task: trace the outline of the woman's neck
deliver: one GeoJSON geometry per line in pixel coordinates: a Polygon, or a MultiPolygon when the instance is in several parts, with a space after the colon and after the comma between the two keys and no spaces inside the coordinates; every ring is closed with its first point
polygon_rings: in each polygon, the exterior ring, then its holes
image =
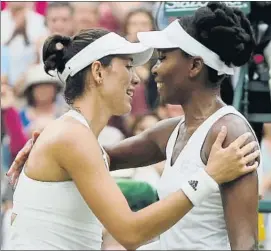
{"type": "Polygon", "coordinates": [[[190,128],[197,127],[211,115],[215,112],[222,107],[226,105],[222,100],[219,94],[221,90],[208,90],[206,91],[196,91],[192,94],[190,99],[188,103],[182,105],[184,111],[185,117],[185,123],[188,128],[192,127],[190,128]]]}
{"type": "Polygon", "coordinates": [[[100,133],[107,124],[109,120],[112,115],[103,102],[102,102],[96,98],[96,99],[92,97],[83,97],[77,100],[76,100],[72,106],[73,109],[81,113],[87,121],[97,139],[100,133]]]}

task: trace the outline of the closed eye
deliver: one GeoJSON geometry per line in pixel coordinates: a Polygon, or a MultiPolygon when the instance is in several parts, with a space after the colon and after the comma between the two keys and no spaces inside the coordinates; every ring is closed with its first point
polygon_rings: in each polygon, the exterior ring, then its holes
{"type": "Polygon", "coordinates": [[[132,65],[128,65],[125,67],[129,70],[130,70],[134,67],[132,65]]]}
{"type": "Polygon", "coordinates": [[[166,57],[164,53],[160,50],[158,52],[158,59],[159,61],[163,61],[166,57]]]}
{"type": "Polygon", "coordinates": [[[161,56],[159,55],[158,59],[159,61],[163,61],[166,57],[167,56],[161,56]]]}

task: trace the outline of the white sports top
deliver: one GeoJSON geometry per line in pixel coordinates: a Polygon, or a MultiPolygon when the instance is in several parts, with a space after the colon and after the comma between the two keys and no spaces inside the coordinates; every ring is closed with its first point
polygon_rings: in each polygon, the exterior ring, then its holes
{"type": "MultiPolygon", "coordinates": [[[[55,182],[43,182],[34,180],[27,177],[23,170],[20,176],[14,195],[14,203],[13,212],[17,215],[10,229],[11,239],[11,249],[32,250],[100,250],[102,241],[102,225],[90,209],[82,197],[73,181],[55,182]]],[[[74,110],[71,110],[62,116],[70,116],[79,121],[89,128],[88,123],[82,115],[74,110]]],[[[102,147],[105,164],[108,168],[107,160],[102,147]]]]}
{"type": "MultiPolygon", "coordinates": [[[[176,249],[181,250],[221,250],[230,249],[230,245],[225,222],[221,197],[219,189],[212,194],[199,206],[195,207],[170,229],[164,233],[160,235],[160,240],[161,250],[172,250],[176,249]]],[[[157,188],[160,199],[163,199],[171,193],[179,190],[184,180],[200,169],[205,167],[200,156],[201,148],[208,132],[216,121],[228,114],[235,114],[243,118],[249,126],[247,121],[236,109],[231,106],[225,106],[210,116],[207,120],[203,122],[190,138],[176,160],[173,166],[171,166],[171,161],[173,149],[176,141],[180,125],[184,122],[184,117],[179,123],[172,133],[169,139],[166,150],[166,159],[165,168],[157,188]]]]}

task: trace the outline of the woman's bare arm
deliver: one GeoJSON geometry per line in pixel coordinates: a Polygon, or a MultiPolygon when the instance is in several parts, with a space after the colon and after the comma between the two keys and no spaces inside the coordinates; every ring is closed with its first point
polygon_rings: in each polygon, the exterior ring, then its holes
{"type": "Polygon", "coordinates": [[[177,125],[181,118],[174,118],[172,119],[168,119],[161,121],[154,127],[136,136],[126,139],[115,145],[110,147],[106,147],[106,151],[110,158],[110,171],[122,169],[139,167],[154,164],[159,162],[165,160],[166,156],[165,151],[166,145],[171,133],[177,125]]]}
{"type": "MultiPolygon", "coordinates": [[[[54,157],[58,162],[60,166],[66,170],[74,181],[81,194],[91,209],[98,218],[115,239],[128,249],[134,249],[143,244],[147,241],[167,230],[182,218],[192,207],[192,203],[181,190],[172,194],[165,199],[153,204],[152,205],[137,212],[131,211],[125,198],[106,168],[102,158],[100,149],[94,136],[91,131],[81,125],[77,125],[72,128],[73,133],[70,135],[71,128],[67,127],[63,129],[58,141],[51,150],[54,157]]],[[[242,173],[246,173],[248,169],[242,165],[241,169],[239,160],[232,150],[234,146],[226,150],[222,149],[217,149],[217,155],[212,159],[212,163],[208,164],[209,169],[208,173],[217,181],[221,181],[221,177],[229,176],[233,178],[238,176],[242,173]],[[225,157],[237,165],[232,171],[223,172],[223,162],[225,162],[225,157]]]]}
{"type": "MultiPolygon", "coordinates": [[[[166,145],[169,137],[171,133],[181,118],[175,118],[173,119],[169,119],[159,122],[154,128],[150,129],[143,133],[137,136],[124,140],[118,144],[111,147],[106,147],[106,151],[108,154],[110,165],[110,171],[129,168],[144,166],[160,162],[166,158],[165,151],[166,145]]],[[[36,131],[33,135],[31,141],[30,139],[17,155],[10,168],[7,175],[10,179],[11,186],[12,185],[16,184],[21,171],[29,155],[33,145],[36,140],[39,136],[41,132],[36,131]]]]}
{"type": "MultiPolygon", "coordinates": [[[[255,171],[228,183],[226,183],[220,186],[225,218],[230,242],[232,250],[252,250],[257,249],[258,209],[258,179],[257,172],[255,171]]],[[[208,135],[206,144],[208,144],[207,156],[222,124],[228,127],[228,133],[223,146],[226,147],[232,143],[237,138],[244,133],[251,131],[243,119],[231,114],[222,118],[215,124],[208,135]]],[[[252,136],[245,142],[248,143],[254,140],[258,140],[252,136]]],[[[257,149],[256,145],[255,149],[257,149]]]]}

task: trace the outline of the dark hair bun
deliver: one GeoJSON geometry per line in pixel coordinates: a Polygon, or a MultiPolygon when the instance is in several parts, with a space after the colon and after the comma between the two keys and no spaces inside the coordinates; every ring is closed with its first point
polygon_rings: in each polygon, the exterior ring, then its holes
{"type": "Polygon", "coordinates": [[[48,37],[44,43],[43,48],[43,56],[44,68],[46,73],[49,74],[49,71],[57,69],[60,73],[64,70],[65,66],[65,62],[63,59],[64,55],[64,51],[71,43],[71,38],[69,37],[58,35],[54,35],[49,37],[48,37]]]}
{"type": "Polygon", "coordinates": [[[205,8],[201,8],[196,11],[194,22],[198,34],[197,40],[213,51],[217,53],[224,62],[228,65],[240,66],[245,64],[250,58],[255,45],[255,41],[252,29],[249,20],[245,16],[242,11],[236,8],[232,8],[228,7],[223,3],[210,2],[205,8]]]}

